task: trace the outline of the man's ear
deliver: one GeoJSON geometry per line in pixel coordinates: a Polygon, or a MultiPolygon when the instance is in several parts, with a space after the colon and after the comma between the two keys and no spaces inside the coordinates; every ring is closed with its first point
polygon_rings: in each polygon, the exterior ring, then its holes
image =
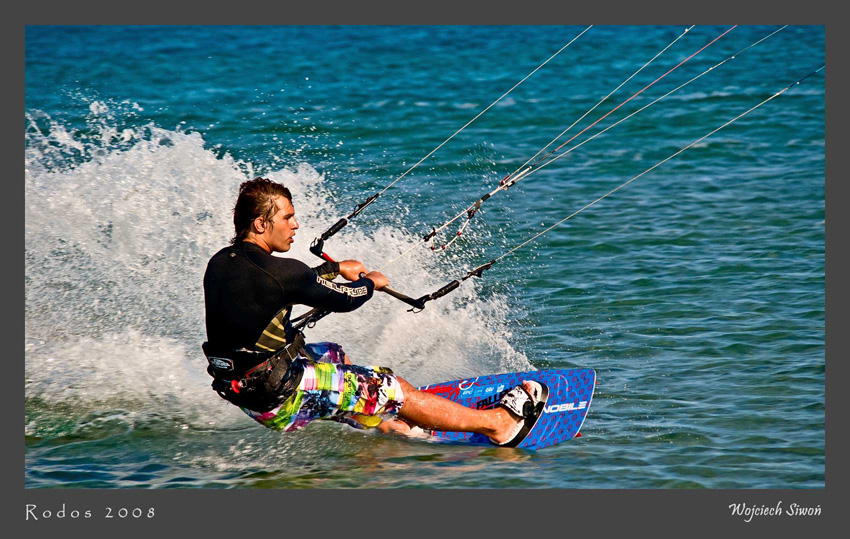
{"type": "Polygon", "coordinates": [[[253,220],[253,225],[255,232],[259,234],[263,234],[265,230],[265,222],[262,217],[258,217],[253,220]]]}

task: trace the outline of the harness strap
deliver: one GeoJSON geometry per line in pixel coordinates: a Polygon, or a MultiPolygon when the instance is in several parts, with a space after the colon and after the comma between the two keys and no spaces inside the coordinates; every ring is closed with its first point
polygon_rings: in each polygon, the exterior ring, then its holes
{"type": "Polygon", "coordinates": [[[265,386],[266,390],[272,392],[277,390],[298,353],[305,345],[305,340],[302,333],[298,332],[294,340],[282,350],[277,352],[269,361],[270,372],[265,382],[265,386]]]}
{"type": "Polygon", "coordinates": [[[272,408],[280,397],[281,387],[285,384],[295,387],[300,381],[300,376],[288,377],[289,368],[305,345],[303,334],[298,332],[292,342],[282,349],[275,352],[258,352],[245,349],[233,350],[217,350],[206,341],[202,347],[209,363],[208,373],[213,377],[212,387],[220,396],[231,403],[258,411],[265,411],[272,408]],[[255,365],[247,370],[237,369],[236,362],[255,365]]]}

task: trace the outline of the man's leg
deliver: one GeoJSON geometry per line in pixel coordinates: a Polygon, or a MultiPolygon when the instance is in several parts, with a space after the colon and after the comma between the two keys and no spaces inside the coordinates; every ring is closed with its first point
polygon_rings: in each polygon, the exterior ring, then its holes
{"type": "MultiPolygon", "coordinates": [[[[429,393],[418,390],[401,377],[395,376],[405,397],[396,420],[385,420],[376,427],[379,432],[388,433],[410,434],[411,426],[418,426],[424,429],[478,433],[486,435],[498,443],[506,442],[517,423],[522,420],[502,407],[484,410],[475,410],[429,393]]],[[[337,343],[310,343],[304,349],[314,361],[327,361],[334,364],[351,365],[350,359],[337,343]]],[[[525,391],[533,391],[529,385],[525,391]]]]}
{"type": "MultiPolygon", "coordinates": [[[[486,435],[499,444],[506,442],[515,425],[522,420],[502,407],[483,410],[471,409],[436,395],[416,389],[404,379],[397,377],[404,394],[404,402],[398,413],[399,417],[422,428],[445,431],[470,432],[486,435]]],[[[522,382],[527,392],[532,390],[528,382],[522,382]]]]}
{"type": "MultiPolygon", "coordinates": [[[[310,358],[314,361],[324,361],[332,363],[340,363],[346,365],[351,365],[352,363],[349,357],[338,343],[324,342],[320,343],[311,343],[305,347],[305,351],[310,358]]],[[[411,425],[399,419],[384,420],[376,429],[383,434],[391,433],[402,434],[410,434],[411,425]]]]}

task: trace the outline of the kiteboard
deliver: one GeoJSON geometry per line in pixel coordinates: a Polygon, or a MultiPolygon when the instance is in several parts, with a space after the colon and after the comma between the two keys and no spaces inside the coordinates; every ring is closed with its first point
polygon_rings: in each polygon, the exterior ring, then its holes
{"type": "MultiPolygon", "coordinates": [[[[495,407],[503,395],[526,380],[534,380],[546,385],[549,391],[543,410],[527,437],[516,447],[535,450],[563,442],[578,436],[587,414],[591,402],[596,381],[595,371],[591,369],[556,369],[525,372],[497,374],[452,381],[424,386],[419,389],[448,399],[473,409],[486,409],[495,407]]],[[[428,431],[435,441],[492,445],[486,436],[479,434],[459,432],[428,431]]]]}

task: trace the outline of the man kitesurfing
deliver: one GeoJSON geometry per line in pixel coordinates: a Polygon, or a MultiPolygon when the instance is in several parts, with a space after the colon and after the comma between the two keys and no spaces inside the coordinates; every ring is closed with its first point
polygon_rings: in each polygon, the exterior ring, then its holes
{"type": "Polygon", "coordinates": [[[388,279],[378,271],[368,272],[360,261],[326,262],[314,269],[297,260],[277,257],[271,253],[289,251],[298,226],[290,191],[280,184],[262,177],[241,184],[234,210],[235,235],[230,244],[211,257],[204,278],[207,340],[203,347],[216,392],[266,427],[286,431],[296,430],[317,419],[336,421],[358,428],[376,428],[382,432],[411,433],[412,428],[485,434],[494,445],[516,446],[521,443],[541,413],[549,390],[537,381],[525,381],[508,392],[494,408],[479,411],[417,389],[385,367],[353,365],[338,343],[307,343],[290,320],[292,305],[301,304],[337,313],[356,310],[372,297],[374,291],[387,287],[388,279]],[[349,283],[332,282],[339,275],[349,283]]]}

